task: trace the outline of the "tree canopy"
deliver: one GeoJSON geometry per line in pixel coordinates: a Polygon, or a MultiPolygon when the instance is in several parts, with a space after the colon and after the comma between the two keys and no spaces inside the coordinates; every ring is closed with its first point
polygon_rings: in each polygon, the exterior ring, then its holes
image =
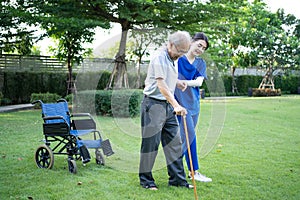
{"type": "Polygon", "coordinates": [[[61,1],[50,0],[46,1],[30,0],[16,0],[18,6],[17,9],[27,17],[27,23],[30,25],[37,24],[44,30],[46,30],[46,35],[58,40],[58,44],[56,48],[51,48],[57,58],[66,62],[69,71],[67,93],[71,93],[74,87],[72,77],[72,68],[75,63],[79,64],[82,62],[84,55],[89,53],[92,51],[83,47],[83,43],[91,43],[93,40],[94,32],[94,28],[98,27],[109,28],[109,24],[104,21],[89,19],[85,17],[83,10],[79,10],[79,4],[74,3],[74,1],[67,0],[61,1]]]}
{"type": "MultiPolygon", "coordinates": [[[[17,0],[13,1],[3,0],[1,4],[1,37],[0,42],[1,52],[17,50],[27,54],[34,41],[32,34],[34,30],[26,29],[26,26],[37,26],[47,31],[45,36],[56,38],[60,41],[56,49],[56,56],[67,61],[70,72],[74,62],[80,62],[87,51],[83,48],[82,44],[92,42],[95,28],[99,27],[109,29],[112,23],[119,23],[122,28],[122,34],[115,60],[115,67],[107,87],[121,88],[128,87],[125,59],[127,36],[129,30],[145,26],[149,29],[162,28],[173,30],[188,30],[192,36],[195,32],[204,31],[210,39],[211,47],[208,52],[219,70],[226,70],[233,67],[250,67],[255,66],[288,69],[299,68],[299,54],[300,20],[292,15],[286,15],[281,9],[274,13],[268,11],[264,2],[260,0],[251,1],[243,0],[212,0],[208,1],[192,0],[112,0],[48,0],[44,1],[36,0],[17,0]]],[[[134,51],[141,57],[140,53],[147,52],[137,47],[134,51]]]]}
{"type": "Polygon", "coordinates": [[[195,3],[194,1],[183,0],[179,1],[166,1],[159,0],[151,1],[129,0],[118,0],[114,1],[98,0],[84,0],[80,2],[82,7],[86,12],[86,17],[92,19],[98,18],[100,20],[107,21],[120,24],[122,28],[122,32],[120,44],[118,52],[116,55],[114,69],[107,87],[112,88],[112,84],[116,88],[128,87],[128,83],[127,76],[125,58],[126,46],[128,30],[133,29],[134,27],[146,24],[151,28],[163,27],[173,29],[179,29],[190,25],[200,20],[200,2],[195,3]],[[195,12],[189,12],[192,8],[195,12]],[[114,85],[112,83],[114,79],[114,85]]]}
{"type": "Polygon", "coordinates": [[[26,26],[26,19],[19,14],[17,10],[15,5],[8,0],[1,1],[0,24],[0,51],[1,49],[0,55],[4,52],[17,52],[21,54],[30,54],[30,48],[32,47],[34,38],[33,35],[34,30],[29,30],[26,26]]]}

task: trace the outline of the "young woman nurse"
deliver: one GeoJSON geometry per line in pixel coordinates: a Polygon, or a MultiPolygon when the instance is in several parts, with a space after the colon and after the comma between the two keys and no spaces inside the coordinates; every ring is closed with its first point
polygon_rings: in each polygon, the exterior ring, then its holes
{"type": "MultiPolygon", "coordinates": [[[[194,173],[194,179],[198,181],[205,182],[210,182],[213,180],[205,176],[199,172],[198,173],[199,167],[197,152],[196,131],[195,130],[199,115],[200,111],[200,87],[202,84],[204,79],[207,79],[206,68],[206,64],[204,60],[200,56],[204,51],[208,49],[209,45],[208,38],[203,32],[200,32],[195,34],[192,40],[190,48],[188,52],[178,60],[178,78],[182,80],[186,80],[187,88],[183,91],[177,88],[176,87],[175,93],[175,97],[181,106],[185,107],[187,111],[186,120],[187,127],[189,138],[190,147],[194,173]]],[[[183,143],[183,154],[184,154],[189,172],[189,178],[191,178],[191,168],[186,143],[185,141],[186,139],[183,120],[182,121],[182,116],[178,116],[178,119],[180,126],[181,135],[183,143]]]]}

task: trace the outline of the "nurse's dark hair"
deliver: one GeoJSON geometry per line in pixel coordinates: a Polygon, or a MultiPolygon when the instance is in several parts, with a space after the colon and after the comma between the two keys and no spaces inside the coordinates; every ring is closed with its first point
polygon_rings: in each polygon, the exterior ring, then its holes
{"type": "Polygon", "coordinates": [[[202,32],[199,32],[195,34],[192,38],[192,42],[194,42],[198,40],[204,40],[207,44],[207,46],[206,51],[209,47],[208,37],[202,32]]]}

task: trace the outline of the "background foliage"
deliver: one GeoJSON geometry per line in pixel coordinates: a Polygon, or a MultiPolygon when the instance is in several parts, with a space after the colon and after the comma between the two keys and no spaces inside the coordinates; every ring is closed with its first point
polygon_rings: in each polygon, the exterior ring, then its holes
{"type": "MultiPolygon", "coordinates": [[[[46,73],[45,75],[26,72],[5,73],[3,81],[3,103],[21,103],[29,101],[31,93],[44,92],[56,93],[64,97],[74,89],[72,83],[78,81],[82,82],[79,91],[86,90],[95,90],[107,88],[107,83],[112,82],[113,73],[102,73],[100,78],[95,74],[88,74],[79,78],[83,80],[75,80],[76,76],[72,71],[73,62],[80,63],[90,50],[83,47],[85,43],[92,43],[95,28],[110,29],[113,23],[119,23],[122,28],[122,35],[119,48],[115,53],[117,58],[121,58],[113,68],[117,75],[113,83],[123,83],[122,79],[126,77],[126,65],[118,65],[124,61],[127,39],[127,31],[132,29],[137,31],[132,36],[135,40],[135,48],[130,48],[133,54],[137,54],[136,59],[139,64],[143,55],[147,53],[148,42],[155,39],[154,43],[161,43],[166,40],[167,32],[172,32],[176,30],[186,30],[192,34],[203,30],[209,37],[210,47],[203,57],[208,62],[208,68],[215,65],[220,72],[231,72],[231,87],[228,81],[229,77],[223,77],[226,95],[234,95],[230,91],[235,81],[238,89],[236,95],[246,95],[249,87],[257,87],[258,83],[256,78],[250,77],[243,78],[234,76],[235,68],[259,68],[280,69],[286,72],[284,76],[276,77],[275,84],[276,88],[281,88],[283,93],[297,93],[299,85],[298,77],[293,77],[290,72],[294,69],[299,69],[300,53],[300,20],[294,16],[286,13],[281,9],[274,13],[268,11],[266,4],[262,0],[248,1],[242,0],[230,1],[226,0],[194,1],[185,0],[173,1],[156,0],[152,1],[127,0],[107,1],[100,0],[90,1],[85,0],[79,1],[66,0],[62,1],[50,0],[46,1],[32,0],[19,0],[13,1],[5,0],[1,1],[1,13],[0,42],[1,54],[16,52],[20,54],[29,54],[34,43],[45,37],[50,37],[57,40],[57,44],[53,49],[56,57],[65,61],[69,73],[66,79],[64,74],[56,74],[46,73]],[[38,27],[44,31],[37,36],[33,36],[38,27]],[[97,82],[97,86],[88,86],[91,81],[97,82]],[[160,30],[168,30],[162,34],[156,34],[160,30]],[[137,42],[141,37],[144,42],[137,42]],[[159,38],[151,37],[152,34],[159,38]]],[[[138,72],[138,76],[130,74],[128,76],[131,88],[143,88],[143,82],[145,75],[138,72]]],[[[211,95],[205,84],[206,95],[211,95]]],[[[216,89],[219,82],[213,83],[216,89]]]]}
{"type": "MultiPolygon", "coordinates": [[[[106,86],[106,83],[110,76],[110,72],[106,71],[102,71],[99,76],[99,72],[90,72],[81,74],[77,80],[80,82],[77,95],[83,102],[77,102],[78,106],[82,107],[82,111],[90,112],[102,115],[107,115],[112,116],[112,112],[111,107],[122,106],[118,112],[121,117],[138,115],[139,109],[139,102],[142,96],[142,90],[134,89],[134,84],[131,90],[104,90],[106,86]],[[118,100],[118,104],[111,102],[111,98],[112,94],[121,96],[114,96],[114,100],[118,100]],[[96,102],[92,106],[90,102],[96,102]],[[128,99],[130,99],[129,104],[128,103],[128,99]],[[94,81],[96,86],[93,85],[94,81]]],[[[67,73],[40,73],[20,72],[16,73],[12,72],[5,72],[5,78],[1,105],[4,105],[20,103],[29,103],[33,100],[38,100],[35,94],[45,94],[44,98],[48,99],[47,97],[49,93],[56,94],[61,98],[66,98],[72,102],[77,100],[72,98],[73,95],[66,95],[65,86],[67,78],[67,73]]],[[[232,93],[231,86],[232,80],[232,76],[228,75],[223,75],[221,78],[222,84],[224,84],[225,92],[227,94],[219,94],[215,93],[211,96],[222,95],[231,96],[242,95],[244,96],[249,94],[249,88],[256,88],[261,80],[261,76],[244,75],[235,77],[238,89],[238,93],[232,93]]],[[[281,89],[282,94],[299,94],[300,90],[300,76],[275,76],[275,87],[281,89]]],[[[204,82],[202,89],[204,89],[207,97],[211,95],[206,83],[204,82]]],[[[137,75],[130,74],[129,79],[132,83],[136,83],[137,75]]],[[[142,74],[141,85],[144,81],[146,74],[142,74]]],[[[54,98],[53,101],[57,100],[59,98],[54,98]]],[[[74,77],[78,74],[74,73],[74,77]]]]}

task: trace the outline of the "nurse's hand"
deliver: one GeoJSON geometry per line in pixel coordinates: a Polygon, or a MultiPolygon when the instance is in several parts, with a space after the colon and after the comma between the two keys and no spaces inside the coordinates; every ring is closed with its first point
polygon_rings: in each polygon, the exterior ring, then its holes
{"type": "Polygon", "coordinates": [[[183,80],[177,80],[176,84],[177,88],[178,88],[183,91],[185,91],[185,89],[186,89],[188,85],[187,86],[187,81],[183,80]]]}

